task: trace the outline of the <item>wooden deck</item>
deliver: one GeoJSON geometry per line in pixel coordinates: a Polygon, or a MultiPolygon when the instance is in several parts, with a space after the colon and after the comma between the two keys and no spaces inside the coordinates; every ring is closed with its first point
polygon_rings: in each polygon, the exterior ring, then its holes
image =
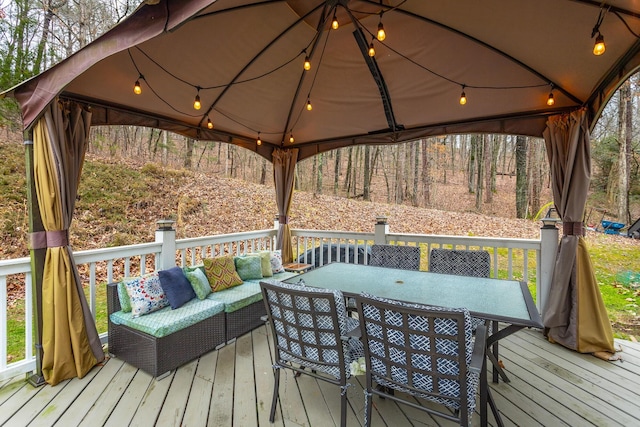
{"type": "MultiPolygon", "coordinates": [[[[180,368],[161,380],[156,380],[117,359],[112,359],[93,369],[85,378],[68,380],[54,387],[33,388],[20,378],[0,383],[0,425],[5,426],[151,426],[269,426],[268,415],[271,403],[273,379],[267,327],[260,327],[249,334],[180,368]]],[[[529,426],[589,426],[640,425],[640,344],[621,341],[623,361],[606,362],[589,355],[581,355],[545,341],[539,331],[522,331],[501,342],[501,357],[512,383],[490,384],[506,425],[529,426]]],[[[281,399],[274,426],[336,426],[339,419],[339,395],[335,387],[304,376],[296,379],[284,371],[281,381],[281,399]]],[[[452,424],[440,419],[429,418],[426,414],[389,401],[375,398],[373,426],[431,426],[452,424]]],[[[348,389],[350,408],[348,415],[348,426],[362,426],[364,401],[362,388],[363,378],[358,377],[354,387],[348,389]]],[[[472,420],[474,426],[480,424],[477,413],[472,420]]]]}

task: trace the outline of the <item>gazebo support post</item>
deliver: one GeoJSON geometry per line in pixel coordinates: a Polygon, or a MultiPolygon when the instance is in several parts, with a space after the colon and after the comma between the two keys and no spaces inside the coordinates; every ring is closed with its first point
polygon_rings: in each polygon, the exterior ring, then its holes
{"type": "MultiPolygon", "coordinates": [[[[27,381],[36,388],[45,384],[42,368],[43,351],[42,344],[42,290],[43,276],[46,248],[38,249],[33,249],[29,243],[31,264],[31,280],[33,303],[33,317],[36,328],[35,338],[36,366],[35,372],[27,375],[27,381]]],[[[26,163],[26,173],[27,195],[29,222],[29,233],[45,231],[42,221],[35,187],[34,172],[33,131],[30,129],[25,132],[24,140],[26,163]]]]}

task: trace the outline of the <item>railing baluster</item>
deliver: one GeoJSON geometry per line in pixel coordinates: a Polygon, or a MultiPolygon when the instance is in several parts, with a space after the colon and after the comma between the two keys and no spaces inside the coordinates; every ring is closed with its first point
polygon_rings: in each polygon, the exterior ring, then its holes
{"type": "Polygon", "coordinates": [[[0,371],[6,370],[7,362],[8,330],[7,315],[7,276],[0,276],[0,371]]]}
{"type": "Polygon", "coordinates": [[[96,317],[96,264],[97,263],[93,262],[89,264],[90,271],[89,284],[90,310],[92,314],[95,323],[96,317]]]}

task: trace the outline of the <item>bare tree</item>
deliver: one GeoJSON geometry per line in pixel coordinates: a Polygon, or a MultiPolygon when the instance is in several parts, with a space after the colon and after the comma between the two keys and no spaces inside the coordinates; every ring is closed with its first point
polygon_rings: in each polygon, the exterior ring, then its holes
{"type": "Polygon", "coordinates": [[[526,163],[527,165],[526,152],[527,138],[523,136],[517,136],[516,139],[516,214],[517,218],[526,218],[527,212],[527,176],[526,163]]]}
{"type": "Polygon", "coordinates": [[[371,199],[370,192],[371,170],[370,160],[371,156],[370,151],[370,146],[365,144],[364,151],[364,157],[363,180],[363,199],[368,201],[371,199]]]}
{"type": "Polygon", "coordinates": [[[629,78],[621,87],[619,93],[620,95],[618,143],[619,148],[618,159],[618,180],[617,203],[618,220],[626,224],[630,222],[629,203],[630,164],[633,127],[633,106],[631,96],[631,82],[629,78]]]}

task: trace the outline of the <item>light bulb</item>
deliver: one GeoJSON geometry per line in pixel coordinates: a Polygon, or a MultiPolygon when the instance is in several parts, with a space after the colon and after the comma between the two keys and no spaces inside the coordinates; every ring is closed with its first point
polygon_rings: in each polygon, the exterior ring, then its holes
{"type": "Polygon", "coordinates": [[[377,39],[380,41],[381,41],[385,40],[386,36],[386,34],[382,22],[380,21],[378,25],[377,35],[377,39]]]}
{"type": "Polygon", "coordinates": [[[593,50],[593,54],[597,56],[601,55],[605,52],[606,48],[604,41],[604,37],[599,33],[598,32],[593,50]]]}
{"type": "Polygon", "coordinates": [[[555,103],[554,97],[552,92],[550,92],[547,101],[547,105],[549,106],[553,106],[555,103]]]}
{"type": "Polygon", "coordinates": [[[312,106],[310,100],[307,101],[306,109],[309,111],[311,111],[313,107],[312,106]]]}
{"type": "Polygon", "coordinates": [[[305,56],[304,66],[304,70],[309,71],[311,68],[311,64],[308,56],[305,56]]]}
{"type": "Polygon", "coordinates": [[[339,23],[336,17],[335,12],[334,14],[331,26],[332,26],[332,29],[337,30],[339,27],[339,23]]]}
{"type": "Polygon", "coordinates": [[[133,90],[136,95],[140,95],[142,92],[142,91],[139,80],[136,80],[133,90]]]}
{"type": "Polygon", "coordinates": [[[193,106],[194,108],[194,109],[198,110],[201,109],[201,103],[199,95],[196,95],[193,106]]]}
{"type": "Polygon", "coordinates": [[[213,129],[214,126],[211,120],[209,119],[211,118],[207,118],[207,128],[209,129],[213,129]]]}
{"type": "Polygon", "coordinates": [[[464,89],[461,94],[460,99],[459,101],[460,105],[465,105],[467,102],[466,93],[465,95],[464,89]]]}
{"type": "Polygon", "coordinates": [[[256,143],[259,147],[262,143],[259,133],[258,136],[256,143]]]}
{"type": "Polygon", "coordinates": [[[370,44],[368,52],[368,54],[370,57],[374,57],[376,53],[375,50],[373,42],[373,40],[370,44]]]}
{"type": "Polygon", "coordinates": [[[294,143],[294,141],[295,141],[293,136],[291,133],[289,140],[290,143],[294,143]]]}

